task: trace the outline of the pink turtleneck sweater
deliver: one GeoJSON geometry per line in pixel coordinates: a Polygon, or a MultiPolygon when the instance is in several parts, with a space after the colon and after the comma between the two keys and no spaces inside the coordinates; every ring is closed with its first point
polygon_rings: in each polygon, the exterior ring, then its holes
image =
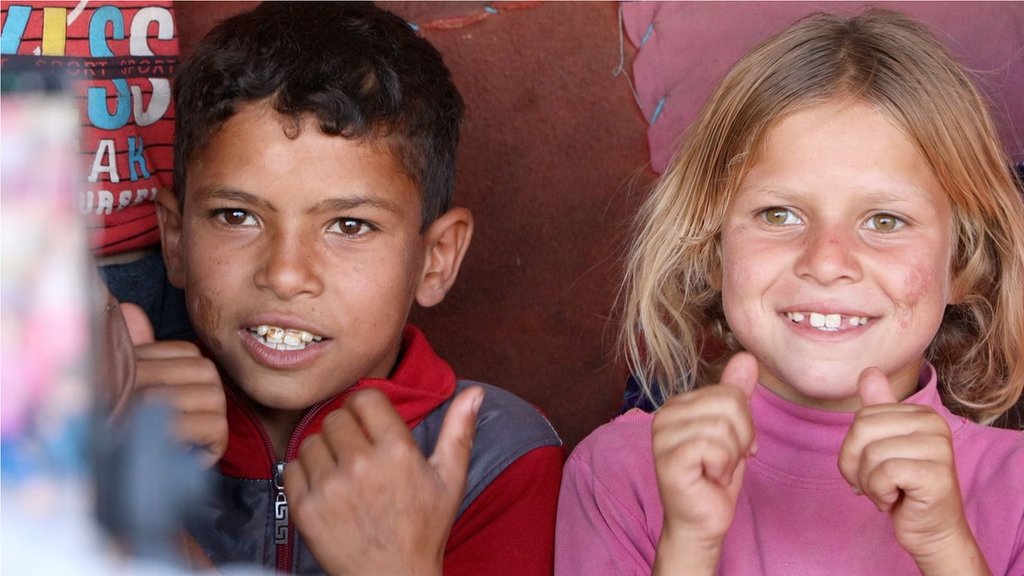
{"type": "MultiPolygon", "coordinates": [[[[888,514],[878,511],[865,496],[855,496],[837,468],[838,450],[853,418],[853,413],[826,412],[793,404],[758,386],[751,403],[758,441],[758,453],[748,461],[735,518],[725,540],[718,573],[732,575],[919,574],[915,563],[896,541],[888,514]]],[[[658,493],[651,447],[651,415],[635,409],[596,430],[575,448],[564,469],[557,519],[555,572],[556,576],[650,575],[664,514],[658,493]]],[[[923,387],[904,402],[930,406],[944,416],[952,429],[956,463],[967,519],[994,575],[1024,576],[1024,433],[981,426],[949,413],[940,403],[934,371],[928,368],[923,387]]]]}

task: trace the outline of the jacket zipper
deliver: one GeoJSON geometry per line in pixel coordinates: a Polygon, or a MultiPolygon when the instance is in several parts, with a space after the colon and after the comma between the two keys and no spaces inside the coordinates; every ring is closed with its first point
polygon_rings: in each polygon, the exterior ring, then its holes
{"type": "MultiPolygon", "coordinates": [[[[298,449],[299,439],[303,437],[305,429],[322,407],[328,403],[329,399],[316,404],[308,410],[294,430],[286,449],[284,460],[274,461],[271,467],[271,476],[275,491],[273,508],[274,520],[274,543],[276,547],[276,572],[281,573],[291,573],[294,538],[291,524],[287,499],[284,488],[283,477],[286,463],[294,458],[298,449]]],[[[262,424],[259,428],[272,461],[275,454],[272,443],[262,424]]]]}
{"type": "Polygon", "coordinates": [[[287,498],[284,490],[283,477],[286,461],[277,461],[272,466],[272,477],[276,494],[273,507],[274,515],[274,543],[276,547],[276,568],[278,573],[286,573],[290,571],[291,557],[291,534],[287,498]]]}

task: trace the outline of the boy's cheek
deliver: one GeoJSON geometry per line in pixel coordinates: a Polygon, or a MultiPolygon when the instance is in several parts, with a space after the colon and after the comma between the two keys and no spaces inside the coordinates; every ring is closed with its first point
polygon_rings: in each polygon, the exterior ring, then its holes
{"type": "Polygon", "coordinates": [[[221,309],[212,298],[204,294],[188,294],[189,290],[187,296],[189,315],[194,327],[203,340],[205,345],[213,351],[218,353],[222,351],[223,347],[220,337],[220,325],[222,321],[221,309]]]}

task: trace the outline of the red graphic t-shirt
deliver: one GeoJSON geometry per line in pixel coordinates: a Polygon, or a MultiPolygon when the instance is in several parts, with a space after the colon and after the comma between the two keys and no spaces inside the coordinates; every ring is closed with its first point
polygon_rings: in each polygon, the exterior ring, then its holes
{"type": "Polygon", "coordinates": [[[174,111],[170,82],[178,62],[179,46],[171,1],[120,1],[116,2],[64,1],[28,2],[13,0],[2,7],[2,66],[4,71],[55,69],[65,73],[80,107],[81,126],[79,150],[84,177],[77,192],[77,204],[82,214],[90,216],[90,243],[96,255],[112,255],[159,244],[154,202],[158,190],[172,185],[174,111]]]}

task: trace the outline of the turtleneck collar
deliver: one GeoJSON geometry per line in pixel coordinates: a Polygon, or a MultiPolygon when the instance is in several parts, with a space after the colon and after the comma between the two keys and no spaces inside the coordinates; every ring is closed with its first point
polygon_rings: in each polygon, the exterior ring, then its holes
{"type": "MultiPolygon", "coordinates": [[[[752,417],[757,435],[758,452],[750,462],[753,466],[778,475],[789,476],[802,482],[819,481],[829,484],[847,484],[838,471],[837,460],[841,445],[855,416],[855,412],[836,412],[807,407],[788,401],[758,384],[751,402],[752,417]]],[[[951,415],[942,406],[937,387],[937,377],[933,367],[926,363],[919,378],[919,390],[902,402],[934,407],[949,419],[951,415]]]]}

